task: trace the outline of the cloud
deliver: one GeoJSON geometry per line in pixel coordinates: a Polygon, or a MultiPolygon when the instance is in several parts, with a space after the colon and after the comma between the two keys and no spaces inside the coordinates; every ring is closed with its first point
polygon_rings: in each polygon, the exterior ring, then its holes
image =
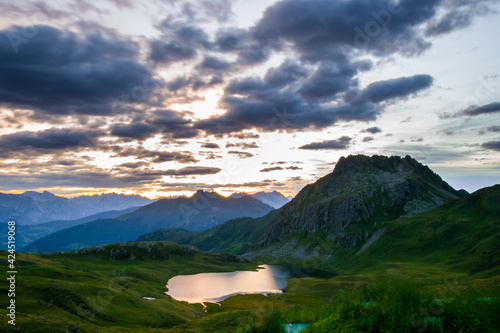
{"type": "Polygon", "coordinates": [[[491,142],[486,142],[481,145],[482,148],[491,150],[500,151],[500,141],[489,141],[491,142]]]}
{"type": "Polygon", "coordinates": [[[163,33],[162,37],[149,41],[150,48],[149,59],[157,64],[169,65],[176,62],[194,59],[198,54],[198,50],[209,49],[211,44],[208,35],[200,28],[189,23],[176,20],[172,18],[166,18],[158,27],[163,33]]]}
{"type": "Polygon", "coordinates": [[[148,159],[150,163],[178,162],[179,163],[196,163],[200,161],[196,160],[192,152],[186,151],[182,152],[174,151],[169,152],[163,151],[155,151],[143,148],[144,147],[132,148],[128,148],[124,149],[120,147],[113,147],[112,149],[115,154],[111,157],[134,157],[141,160],[148,159]]]}
{"type": "Polygon", "coordinates": [[[261,148],[255,142],[249,143],[241,142],[243,143],[227,143],[225,147],[228,148],[234,147],[238,147],[242,149],[254,149],[261,148]]]}
{"type": "MultiPolygon", "coordinates": [[[[147,78],[152,89],[159,83],[151,78],[149,69],[138,61],[138,44],[120,37],[100,32],[90,32],[86,34],[77,34],[52,27],[39,25],[30,27],[14,26],[0,32],[0,104],[9,107],[33,109],[37,112],[52,114],[110,115],[115,113],[117,105],[125,96],[133,93],[135,87],[141,87],[147,78]],[[24,28],[36,32],[36,38],[28,39],[23,37],[24,28]]],[[[143,102],[146,100],[135,101],[129,97],[130,102],[143,102]]],[[[128,111],[121,107],[120,112],[128,111]]]]}
{"type": "Polygon", "coordinates": [[[213,149],[220,149],[220,146],[218,144],[214,143],[205,143],[201,145],[202,148],[213,149]]]}
{"type": "Polygon", "coordinates": [[[91,147],[95,145],[97,139],[105,135],[100,131],[89,131],[74,129],[49,129],[44,131],[34,132],[24,131],[0,136],[0,156],[5,157],[12,157],[18,154],[37,155],[49,154],[55,151],[66,150],[77,151],[91,147]]]}
{"type": "Polygon", "coordinates": [[[500,103],[497,102],[493,102],[495,103],[492,103],[480,106],[470,106],[461,112],[461,115],[470,116],[475,116],[483,114],[488,114],[493,113],[500,112],[500,103]]]}
{"type": "Polygon", "coordinates": [[[375,134],[380,133],[383,131],[378,127],[370,127],[372,128],[367,128],[362,130],[362,133],[366,133],[375,134]]]}
{"type": "Polygon", "coordinates": [[[455,113],[451,113],[443,112],[437,115],[442,119],[451,119],[464,116],[476,116],[486,114],[490,114],[500,112],[500,103],[498,102],[491,103],[479,106],[477,105],[471,105],[465,109],[461,111],[455,113]]]}
{"type": "MultiPolygon", "coordinates": [[[[263,17],[252,30],[252,36],[265,46],[280,49],[284,48],[284,44],[290,45],[303,59],[310,61],[318,61],[333,57],[340,58],[345,58],[345,49],[357,49],[378,56],[385,56],[396,53],[407,55],[415,55],[421,53],[430,47],[431,43],[427,41],[421,33],[421,25],[434,20],[439,13],[447,13],[456,11],[456,4],[450,1],[424,0],[416,2],[411,0],[404,0],[396,2],[390,0],[374,1],[357,0],[347,1],[316,1],[310,2],[298,0],[286,0],[274,4],[266,10],[263,17]]],[[[463,24],[456,23],[449,26],[448,31],[463,28],[463,24]]],[[[472,10],[469,15],[472,18],[480,14],[472,10]]],[[[455,18],[454,22],[460,21],[455,18]]]]}
{"type": "Polygon", "coordinates": [[[254,157],[254,155],[250,153],[241,151],[229,151],[226,153],[230,154],[235,155],[241,159],[254,157]]]}
{"type": "Polygon", "coordinates": [[[359,64],[343,63],[337,63],[323,62],[318,68],[316,72],[310,77],[298,91],[301,95],[303,97],[307,99],[328,97],[330,99],[340,92],[345,91],[354,86],[358,86],[358,81],[354,77],[357,73],[359,67],[367,69],[371,67],[371,63],[365,62],[360,65],[359,64]]]}
{"type": "Polygon", "coordinates": [[[343,150],[348,148],[352,139],[353,138],[351,138],[347,136],[343,136],[335,140],[329,140],[320,142],[316,142],[304,145],[300,147],[299,148],[299,149],[306,150],[343,150]]]}
{"type": "Polygon", "coordinates": [[[426,36],[435,36],[448,33],[455,30],[464,28],[470,25],[472,20],[470,13],[462,10],[456,10],[448,13],[441,18],[437,20],[429,22],[425,32],[426,36]]]}
{"type": "Polygon", "coordinates": [[[216,174],[220,172],[221,170],[220,168],[210,167],[196,166],[192,166],[194,167],[187,167],[176,170],[172,169],[160,172],[161,175],[176,176],[198,175],[203,175],[216,174]]]}
{"type": "Polygon", "coordinates": [[[119,166],[132,169],[136,169],[145,166],[147,166],[147,163],[145,162],[131,162],[127,163],[124,163],[119,166]]]}
{"type": "Polygon", "coordinates": [[[500,126],[489,126],[491,127],[487,127],[486,130],[489,132],[500,132],[500,126]]]}
{"type": "Polygon", "coordinates": [[[416,93],[421,90],[429,88],[433,82],[433,78],[429,75],[417,75],[409,77],[403,77],[394,79],[379,81],[372,83],[364,90],[360,94],[357,98],[359,100],[377,103],[396,98],[401,98],[416,93]]]}
{"type": "Polygon", "coordinates": [[[151,126],[147,124],[141,123],[132,123],[134,124],[124,125],[118,124],[111,127],[111,135],[115,136],[135,139],[140,140],[144,140],[151,137],[155,134],[156,130],[151,126]]]}
{"type": "Polygon", "coordinates": [[[228,70],[231,68],[231,64],[228,62],[222,59],[212,56],[205,56],[204,59],[200,65],[201,69],[217,73],[219,72],[223,72],[228,70]]]}
{"type": "Polygon", "coordinates": [[[363,142],[370,142],[374,140],[374,138],[370,136],[363,138],[363,142]]]}
{"type": "Polygon", "coordinates": [[[285,168],[281,167],[277,166],[278,167],[272,167],[261,169],[260,172],[269,172],[282,170],[285,168]]]}

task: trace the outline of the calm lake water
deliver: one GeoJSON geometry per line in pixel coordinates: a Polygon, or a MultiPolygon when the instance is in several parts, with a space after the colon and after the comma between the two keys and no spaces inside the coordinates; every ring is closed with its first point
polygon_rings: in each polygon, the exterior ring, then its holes
{"type": "Polygon", "coordinates": [[[185,301],[189,303],[216,303],[235,295],[240,294],[259,294],[282,293],[287,285],[287,281],[290,277],[290,271],[279,266],[261,265],[257,271],[240,271],[225,273],[204,273],[193,275],[179,275],[174,277],[169,280],[166,286],[169,290],[165,293],[177,301],[185,301]]]}

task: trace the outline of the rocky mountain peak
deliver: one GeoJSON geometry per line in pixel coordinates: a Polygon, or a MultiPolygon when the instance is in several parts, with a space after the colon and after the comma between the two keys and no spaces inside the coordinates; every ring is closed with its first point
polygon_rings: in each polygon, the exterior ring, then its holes
{"type": "Polygon", "coordinates": [[[291,202],[284,206],[280,214],[271,224],[261,239],[261,245],[267,246],[277,241],[282,241],[297,234],[313,234],[321,231],[328,239],[339,242],[348,247],[352,247],[379,229],[384,222],[404,216],[410,216],[433,208],[459,196],[458,192],[449,185],[430,169],[409,156],[403,157],[395,156],[389,157],[379,156],[352,155],[340,158],[333,172],[303,188],[291,202]]]}

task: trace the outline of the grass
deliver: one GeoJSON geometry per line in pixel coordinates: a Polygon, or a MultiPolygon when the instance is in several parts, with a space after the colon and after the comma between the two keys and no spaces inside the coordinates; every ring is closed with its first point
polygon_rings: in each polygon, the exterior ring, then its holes
{"type": "MultiPolygon", "coordinates": [[[[255,264],[233,260],[235,256],[208,254],[197,251],[191,253],[189,248],[161,241],[160,246],[153,246],[150,253],[163,249],[163,256],[159,256],[155,259],[144,257],[139,260],[121,259],[113,259],[99,253],[50,255],[29,254],[28,271],[24,271],[24,254],[17,254],[16,266],[18,271],[16,282],[16,326],[9,325],[3,319],[0,323],[0,331],[9,332],[44,332],[71,331],[70,326],[85,332],[100,332],[104,331],[117,332],[157,330],[163,330],[204,316],[201,305],[192,305],[182,302],[177,302],[165,295],[167,279],[179,274],[193,274],[203,272],[221,272],[256,268],[255,264]],[[154,301],[143,299],[143,297],[155,297],[154,301]]],[[[1,283],[2,304],[7,304],[7,283],[1,283]]],[[[104,253],[117,250],[118,245],[114,244],[105,247],[104,253]]],[[[0,278],[6,282],[7,266],[3,266],[0,278]]],[[[6,318],[7,310],[3,305],[0,314],[6,318]]],[[[7,252],[2,251],[0,257],[6,260],[7,252]]],[[[124,243],[122,248],[132,247],[124,243]]],[[[135,253],[139,256],[140,251],[135,253]]]]}
{"type": "Polygon", "coordinates": [[[319,305],[307,305],[288,307],[277,307],[258,312],[241,331],[247,333],[262,332],[284,332],[280,326],[284,323],[311,323],[302,333],[324,332],[497,332],[500,327],[500,319],[497,314],[500,313],[500,298],[481,299],[474,289],[459,290],[452,288],[442,293],[422,288],[412,280],[399,277],[386,277],[367,284],[355,285],[339,290],[335,296],[319,305]]]}
{"type": "MultiPolygon", "coordinates": [[[[158,260],[147,256],[157,252],[151,250],[140,259],[130,260],[130,255],[124,255],[117,244],[107,246],[103,252],[85,254],[43,255],[29,254],[29,271],[19,270],[16,289],[17,310],[16,327],[8,326],[5,321],[0,324],[0,330],[7,332],[120,332],[183,332],[204,333],[235,332],[280,332],[282,323],[312,323],[303,333],[345,331],[416,332],[422,327],[431,332],[488,332],[500,327],[496,314],[499,309],[498,298],[485,301],[476,298],[500,296],[498,272],[485,272],[479,277],[445,271],[436,267],[416,267],[391,265],[370,273],[334,276],[326,279],[309,277],[290,279],[286,293],[266,296],[258,295],[240,295],[229,298],[218,305],[209,303],[206,314],[200,305],[192,305],[174,301],[164,294],[167,280],[174,275],[247,269],[254,269],[256,264],[234,261],[232,256],[191,252],[188,248],[163,242],[156,250],[163,249],[163,256],[158,260]],[[153,301],[143,300],[144,296],[158,298],[153,301]],[[111,251],[120,259],[109,259],[111,251]]],[[[18,254],[16,266],[23,268],[24,255],[18,254]]],[[[121,249],[134,249],[133,244],[122,244],[121,249]]],[[[6,296],[6,288],[2,286],[2,301],[6,296]]],[[[6,310],[0,308],[0,315],[5,316],[6,310]]],[[[6,253],[1,251],[1,257],[5,259],[6,253]]],[[[134,254],[140,257],[141,249],[134,254]]]]}

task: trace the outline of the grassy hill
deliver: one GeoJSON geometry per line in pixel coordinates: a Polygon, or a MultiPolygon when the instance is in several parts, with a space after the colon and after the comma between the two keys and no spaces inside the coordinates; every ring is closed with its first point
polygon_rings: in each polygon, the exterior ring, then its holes
{"type": "MultiPolygon", "coordinates": [[[[193,274],[203,272],[218,272],[242,269],[253,269],[257,266],[232,255],[206,254],[191,247],[165,242],[140,242],[136,243],[120,243],[88,248],[73,252],[45,254],[30,254],[28,260],[28,271],[24,271],[24,264],[25,255],[17,254],[16,304],[17,314],[15,326],[8,325],[6,320],[0,321],[0,332],[128,332],[160,330],[194,320],[204,316],[201,305],[190,305],[186,303],[174,301],[165,295],[167,279],[179,274],[193,274]],[[157,300],[147,300],[142,297],[151,297],[157,300]]],[[[2,267],[2,281],[5,281],[7,251],[0,251],[0,263],[2,267]]],[[[2,299],[7,300],[7,283],[1,282],[2,299]]],[[[4,318],[8,310],[2,306],[0,313],[4,318]]]]}
{"type": "Polygon", "coordinates": [[[498,201],[500,197],[500,184],[489,188],[482,189],[466,197],[458,199],[426,212],[407,218],[403,218],[387,223],[385,231],[374,243],[353,257],[343,263],[343,267],[347,270],[354,273],[371,271],[378,267],[385,267],[399,263],[410,263],[416,267],[421,266],[435,266],[452,271],[474,274],[481,272],[487,275],[498,275],[500,271],[500,206],[498,201]]]}
{"type": "Polygon", "coordinates": [[[205,231],[199,232],[188,231],[180,229],[160,229],[154,232],[139,237],[136,241],[169,241],[181,244],[187,244],[195,246],[203,251],[218,253],[227,252],[239,255],[246,253],[263,234],[272,220],[279,214],[279,210],[274,210],[260,218],[240,218],[228,221],[210,229],[205,231]]]}

